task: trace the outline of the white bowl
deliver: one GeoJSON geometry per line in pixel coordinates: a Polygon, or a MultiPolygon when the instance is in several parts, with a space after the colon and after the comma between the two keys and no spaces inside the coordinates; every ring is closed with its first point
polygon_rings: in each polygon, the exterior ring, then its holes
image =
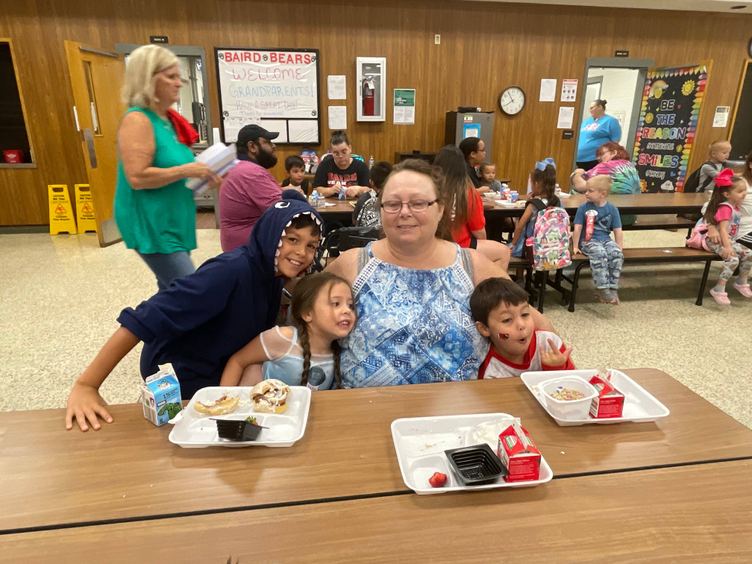
{"type": "Polygon", "coordinates": [[[589,416],[589,411],[592,401],[598,394],[597,390],[588,382],[581,378],[574,376],[569,376],[547,381],[539,386],[546,406],[554,417],[561,419],[585,419],[589,416]],[[550,395],[560,388],[567,388],[579,391],[584,394],[583,398],[576,400],[560,400],[555,398],[550,395]]]}

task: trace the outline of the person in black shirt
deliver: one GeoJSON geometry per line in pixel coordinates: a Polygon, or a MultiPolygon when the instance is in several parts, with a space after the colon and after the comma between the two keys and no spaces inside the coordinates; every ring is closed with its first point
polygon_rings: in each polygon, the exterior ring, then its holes
{"type": "Polygon", "coordinates": [[[296,155],[291,155],[285,159],[285,168],[288,174],[288,177],[282,181],[281,186],[301,191],[307,196],[310,192],[309,181],[304,177],[305,173],[305,164],[302,158],[296,155]]]}
{"type": "Polygon", "coordinates": [[[460,142],[459,147],[465,159],[467,168],[468,176],[471,180],[475,188],[479,188],[482,184],[482,179],[479,174],[477,169],[486,159],[485,141],[477,137],[469,137],[464,139],[460,142]]]}
{"type": "Polygon", "coordinates": [[[353,199],[370,191],[369,182],[369,169],[362,161],[352,158],[350,143],[345,131],[334,131],[330,143],[331,158],[327,157],[319,164],[314,180],[313,186],[319,193],[326,197],[337,196],[341,188],[345,186],[347,198],[353,199]]]}

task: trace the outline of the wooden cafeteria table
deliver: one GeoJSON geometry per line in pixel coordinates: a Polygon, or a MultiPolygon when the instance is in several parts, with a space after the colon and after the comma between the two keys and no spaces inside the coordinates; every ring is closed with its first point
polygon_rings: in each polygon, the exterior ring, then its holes
{"type": "Polygon", "coordinates": [[[96,554],[107,554],[107,563],[154,562],[248,562],[313,561],[338,562],[373,561],[396,562],[537,562],[545,558],[548,562],[687,561],[748,561],[752,548],[752,521],[748,518],[752,500],[752,461],[739,461],[562,479],[534,488],[425,496],[405,495],[124,523],[4,536],[2,558],[14,562],[87,562],[96,554]]]}
{"type": "MultiPolygon", "coordinates": [[[[609,201],[618,208],[622,214],[646,215],[698,212],[707,200],[707,194],[699,193],[658,193],[656,194],[613,194],[609,196],[609,201]]],[[[317,208],[326,222],[337,222],[343,225],[351,225],[354,206],[348,201],[329,198],[324,201],[331,205],[317,208]]],[[[508,217],[521,217],[525,207],[508,207],[497,205],[484,198],[484,212],[487,220],[508,217]]],[[[573,216],[578,207],[586,201],[584,195],[574,194],[568,198],[562,198],[562,205],[573,216]]]]}
{"type": "MultiPolygon", "coordinates": [[[[653,193],[648,194],[610,194],[607,200],[618,208],[621,214],[645,215],[699,212],[708,198],[707,194],[701,193],[653,193]]],[[[506,217],[521,217],[525,207],[509,207],[497,205],[484,199],[484,212],[487,219],[506,217]]],[[[576,212],[577,208],[586,201],[584,195],[574,193],[570,197],[561,199],[562,205],[572,216],[576,212]]]]}
{"type": "Polygon", "coordinates": [[[752,432],[661,371],[637,368],[626,372],[672,410],[670,416],[653,423],[558,427],[518,379],[421,385],[322,392],[314,394],[305,437],[291,448],[183,449],[168,442],[169,426],[156,428],[143,418],[139,404],[112,406],[115,422],[98,432],[64,431],[63,410],[0,413],[0,434],[3,454],[0,464],[0,534],[115,520],[278,506],[394,494],[407,491],[400,474],[390,432],[390,424],[396,418],[471,413],[504,412],[521,417],[558,478],[608,472],[748,458],[752,457],[752,432]]]}

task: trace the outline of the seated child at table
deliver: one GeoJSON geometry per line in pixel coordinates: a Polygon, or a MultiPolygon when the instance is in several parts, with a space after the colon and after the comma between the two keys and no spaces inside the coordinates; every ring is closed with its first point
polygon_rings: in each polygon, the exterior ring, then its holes
{"type": "Polygon", "coordinates": [[[220,382],[222,386],[255,385],[262,379],[278,379],[292,386],[307,386],[315,390],[325,390],[341,387],[339,339],[346,337],[354,327],[355,317],[351,287],[345,280],[328,271],[310,275],[300,280],[293,291],[291,306],[292,326],[276,326],[260,334],[249,343],[230,357],[226,365],[220,382]]]}
{"type": "Polygon", "coordinates": [[[550,332],[536,330],[528,299],[528,294],[513,281],[503,278],[490,278],[480,283],[475,289],[470,299],[470,309],[479,333],[490,340],[489,350],[479,370],[478,379],[511,377],[518,376],[527,371],[556,370],[570,370],[575,368],[570,357],[571,349],[564,344],[559,336],[550,332]]]}
{"type": "Polygon", "coordinates": [[[535,168],[531,174],[532,196],[527,202],[525,209],[515,228],[511,243],[513,257],[524,257],[526,240],[533,236],[535,224],[539,212],[549,207],[557,207],[561,205],[558,197],[555,193],[556,183],[556,165],[552,158],[536,162],[535,168]]]}
{"type": "Polygon", "coordinates": [[[709,292],[718,305],[731,305],[726,289],[727,283],[737,268],[739,269],[738,276],[733,286],[744,298],[752,298],[752,292],[748,280],[752,262],[752,251],[735,240],[739,237],[739,227],[741,220],[741,206],[747,194],[747,183],[743,177],[733,175],[733,170],[726,168],[715,176],[713,194],[702,219],[707,225],[714,225],[721,239],[716,243],[709,236],[705,241],[709,250],[721,256],[724,260],[720,276],[716,284],[709,292]]]}
{"type": "Polygon", "coordinates": [[[309,181],[304,177],[305,173],[305,164],[302,158],[296,155],[291,155],[286,158],[285,163],[285,167],[288,177],[282,181],[281,186],[283,188],[287,187],[298,190],[307,195],[310,193],[309,185],[309,181]]]}
{"type": "Polygon", "coordinates": [[[481,180],[481,185],[478,190],[482,192],[492,191],[498,193],[501,191],[501,183],[496,178],[496,164],[485,162],[480,165],[479,169],[481,180]]]}
{"type": "Polygon", "coordinates": [[[320,243],[322,219],[300,194],[285,190],[282,200],[264,212],[254,227],[247,244],[208,260],[193,274],[180,278],[135,308],[125,308],[117,319],[121,325],[75,382],[68,397],[65,428],[71,429],[75,420],[82,431],[101,428],[98,418],[113,422],[98,389],[115,367],[140,341],[144,342],[140,364],[141,377],[145,378],[157,372],[159,364],[172,363],[180,382],[182,399],[190,399],[199,388],[218,385],[225,365],[230,356],[260,333],[274,326],[279,311],[283,285],[288,280],[299,276],[309,268],[320,243]]]}
{"type": "Polygon", "coordinates": [[[573,234],[573,256],[581,251],[589,257],[593,281],[597,290],[599,302],[619,305],[618,293],[619,281],[624,259],[623,252],[623,238],[622,225],[619,210],[607,201],[612,181],[610,177],[605,175],[598,175],[587,180],[585,194],[586,202],[579,207],[575,216],[573,234]],[[609,236],[613,230],[615,241],[609,236]]]}
{"type": "Polygon", "coordinates": [[[353,214],[353,224],[358,227],[381,227],[379,200],[384,185],[392,169],[392,165],[385,161],[379,161],[374,164],[369,173],[369,181],[370,191],[360,196],[357,200],[353,214]]]}

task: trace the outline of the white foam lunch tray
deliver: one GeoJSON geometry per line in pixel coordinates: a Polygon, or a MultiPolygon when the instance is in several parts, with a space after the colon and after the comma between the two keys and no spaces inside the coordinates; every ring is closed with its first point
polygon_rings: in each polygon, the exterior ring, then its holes
{"type": "Polygon", "coordinates": [[[189,403],[171,422],[175,425],[169,436],[170,442],[184,448],[231,447],[263,446],[270,447],[290,447],[304,436],[310,407],[311,391],[308,387],[291,386],[287,401],[288,409],[280,414],[254,412],[250,399],[250,387],[208,387],[198,390],[189,403]],[[218,438],[216,423],[209,417],[218,417],[224,419],[244,419],[249,416],[257,418],[257,424],[268,428],[262,429],[255,441],[232,441],[218,438]],[[233,413],[217,416],[202,414],[195,410],[194,405],[196,401],[213,401],[225,394],[237,394],[240,399],[238,407],[233,413]]]}
{"type": "Polygon", "coordinates": [[[650,393],[621,371],[613,369],[607,369],[611,374],[611,381],[618,390],[625,395],[625,399],[621,418],[597,418],[589,417],[582,419],[561,419],[557,417],[548,409],[540,386],[547,381],[567,376],[578,376],[586,380],[597,374],[598,370],[584,370],[527,372],[522,374],[521,380],[545,411],[561,426],[575,426],[587,424],[611,424],[625,422],[651,422],[669,415],[669,409],[650,393]]]}
{"type": "MultiPolygon", "coordinates": [[[[459,491],[473,491],[513,487],[528,487],[546,483],[552,479],[553,473],[545,458],[541,455],[539,479],[534,481],[507,482],[501,477],[494,483],[473,486],[463,486],[454,475],[444,451],[479,444],[472,436],[473,428],[482,423],[498,421],[512,423],[514,417],[505,413],[480,414],[397,419],[392,422],[391,429],[395,449],[404,483],[409,488],[421,495],[441,494],[459,491]],[[427,482],[434,472],[443,472],[448,478],[446,486],[434,488],[427,482]]],[[[495,453],[497,445],[488,443],[495,453]]]]}

